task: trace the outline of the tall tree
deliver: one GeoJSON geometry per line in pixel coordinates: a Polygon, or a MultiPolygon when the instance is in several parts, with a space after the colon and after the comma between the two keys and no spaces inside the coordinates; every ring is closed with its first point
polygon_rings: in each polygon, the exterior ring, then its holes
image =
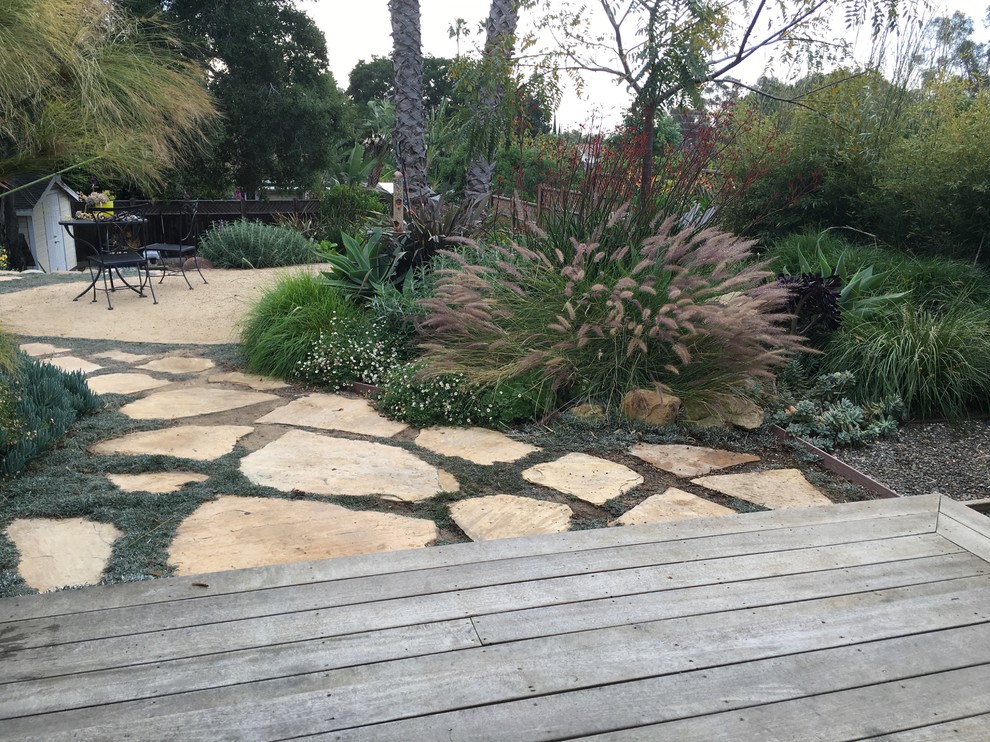
{"type": "MultiPolygon", "coordinates": [[[[349,84],[346,92],[353,102],[362,108],[373,100],[391,100],[394,92],[394,74],[391,59],[373,56],[371,61],[360,60],[349,73],[349,84]]],[[[423,59],[423,91],[424,105],[427,111],[433,110],[445,103],[449,105],[454,102],[456,91],[449,72],[455,60],[448,58],[425,55],[423,59]]]]}
{"type": "Polygon", "coordinates": [[[488,19],[484,55],[480,65],[477,105],[472,112],[472,160],[468,166],[466,196],[469,202],[477,206],[485,203],[490,195],[495,154],[499,143],[504,135],[505,118],[502,109],[511,76],[511,69],[518,19],[519,0],[492,0],[488,19]]]}
{"type": "Polygon", "coordinates": [[[425,137],[426,133],[426,123],[423,99],[423,58],[422,54],[419,0],[389,0],[393,42],[393,57],[395,120],[395,142],[397,167],[403,172],[410,202],[414,205],[422,203],[433,193],[427,181],[427,167],[425,137]]]}
{"type": "MultiPolygon", "coordinates": [[[[868,26],[874,36],[893,25],[904,12],[904,4],[894,0],[701,0],[601,0],[577,6],[570,0],[544,0],[545,12],[539,25],[553,30],[560,45],[550,53],[558,66],[573,74],[599,71],[613,76],[634,94],[633,111],[643,122],[643,139],[651,143],[657,113],[669,105],[686,101],[699,103],[702,88],[711,81],[728,80],[731,72],[759,53],[794,62],[800,55],[813,64],[846,55],[849,44],[829,31],[833,15],[844,15],[848,27],[868,26]]],[[[645,203],[651,196],[653,173],[649,146],[644,148],[641,172],[641,194],[645,203]]]]}
{"type": "MultiPolygon", "coordinates": [[[[284,187],[310,187],[320,180],[333,159],[333,142],[349,132],[348,104],[329,70],[325,38],[315,22],[291,0],[159,0],[160,9],[195,46],[200,59],[209,72],[209,84],[224,117],[213,139],[212,151],[198,166],[215,189],[229,191],[234,184],[253,192],[268,182],[284,187]]],[[[149,0],[124,0],[147,7],[149,0]]]]}

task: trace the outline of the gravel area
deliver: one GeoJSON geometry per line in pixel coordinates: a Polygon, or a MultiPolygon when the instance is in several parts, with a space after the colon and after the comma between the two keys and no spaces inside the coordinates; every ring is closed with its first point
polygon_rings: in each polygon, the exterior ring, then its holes
{"type": "Polygon", "coordinates": [[[973,420],[957,423],[931,422],[905,424],[896,436],[862,448],[837,450],[833,455],[902,495],[914,495],[938,492],[959,500],[972,500],[990,497],[990,420],[973,420]]]}

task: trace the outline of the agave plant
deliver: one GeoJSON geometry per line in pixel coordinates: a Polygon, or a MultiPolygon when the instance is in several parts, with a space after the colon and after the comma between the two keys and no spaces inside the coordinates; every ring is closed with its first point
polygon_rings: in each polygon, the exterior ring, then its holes
{"type": "Polygon", "coordinates": [[[393,255],[390,251],[390,242],[384,239],[382,230],[373,230],[365,240],[343,233],[341,235],[344,251],[339,253],[333,243],[324,242],[320,244],[320,255],[331,267],[331,272],[322,272],[323,280],[326,284],[337,288],[360,303],[369,300],[391,283],[396,275],[397,265],[401,255],[393,255]]]}

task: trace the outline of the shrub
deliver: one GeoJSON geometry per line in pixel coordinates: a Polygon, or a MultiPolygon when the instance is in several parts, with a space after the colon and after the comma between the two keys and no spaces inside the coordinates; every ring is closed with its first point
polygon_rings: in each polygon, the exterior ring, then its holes
{"type": "Polygon", "coordinates": [[[308,355],[333,318],[361,316],[361,310],[353,305],[336,289],[328,285],[318,276],[301,273],[284,277],[253,306],[247,316],[241,336],[242,349],[246,359],[246,367],[250,371],[286,379],[294,378],[298,366],[308,355]]]}
{"type": "Polygon", "coordinates": [[[462,374],[470,383],[488,387],[508,379],[533,378],[532,388],[543,389],[546,404],[559,405],[574,397],[609,398],[633,388],[665,383],[681,396],[696,397],[732,390],[756,377],[768,377],[800,347],[800,340],[783,330],[784,316],[779,310],[787,298],[787,289],[774,284],[761,285],[769,275],[762,263],[746,262],[751,244],[715,230],[676,233],[671,219],[652,238],[608,252],[595,243],[574,243],[568,254],[557,248],[548,256],[516,245],[509,249],[492,246],[485,249],[499,257],[488,265],[473,263],[463,256],[451,255],[457,265],[440,271],[435,297],[422,302],[429,313],[419,326],[429,372],[462,374]]]}
{"type": "Polygon", "coordinates": [[[382,201],[375,192],[357,185],[335,185],[321,196],[316,231],[316,239],[342,244],[341,233],[353,234],[360,231],[367,221],[383,211],[382,201]]]}
{"type": "Polygon", "coordinates": [[[373,403],[378,410],[391,417],[419,427],[441,424],[452,425],[473,425],[497,428],[521,420],[534,418],[539,401],[523,383],[511,382],[489,385],[472,385],[464,374],[447,374],[423,375],[424,367],[421,362],[412,362],[399,367],[386,380],[381,394],[373,403]]]}
{"type": "Polygon", "coordinates": [[[852,370],[860,380],[855,397],[860,401],[899,396],[912,416],[956,418],[968,412],[985,411],[990,401],[990,309],[960,301],[941,311],[912,304],[905,305],[900,311],[887,312],[870,319],[849,322],[833,336],[823,360],[824,370],[852,370]]]}
{"type": "Polygon", "coordinates": [[[314,244],[300,233],[290,228],[267,225],[260,222],[241,221],[217,224],[202,236],[199,243],[199,253],[220,268],[267,268],[317,262],[314,244]]]}
{"type": "Polygon", "coordinates": [[[897,417],[903,413],[903,401],[896,397],[862,406],[856,405],[848,398],[855,386],[855,375],[849,371],[820,375],[811,388],[798,393],[798,397],[791,399],[787,407],[774,415],[773,421],[790,433],[797,436],[822,449],[829,450],[837,446],[870,443],[894,433],[897,428],[897,417]]]}
{"type": "Polygon", "coordinates": [[[0,429],[0,478],[13,476],[24,468],[29,460],[51,447],[68,429],[79,415],[95,411],[100,405],[99,399],[88,388],[81,372],[66,373],[48,363],[38,363],[23,354],[14,372],[0,371],[0,422],[5,421],[0,429]]]}

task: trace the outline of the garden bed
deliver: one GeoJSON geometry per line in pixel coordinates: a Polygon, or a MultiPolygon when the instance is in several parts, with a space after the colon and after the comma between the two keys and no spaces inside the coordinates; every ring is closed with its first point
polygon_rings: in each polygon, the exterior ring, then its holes
{"type": "Polygon", "coordinates": [[[905,423],[894,436],[865,447],[842,449],[836,452],[836,457],[904,496],[938,492],[959,500],[975,500],[990,497],[990,420],[982,419],[954,423],[940,422],[905,423]]]}

